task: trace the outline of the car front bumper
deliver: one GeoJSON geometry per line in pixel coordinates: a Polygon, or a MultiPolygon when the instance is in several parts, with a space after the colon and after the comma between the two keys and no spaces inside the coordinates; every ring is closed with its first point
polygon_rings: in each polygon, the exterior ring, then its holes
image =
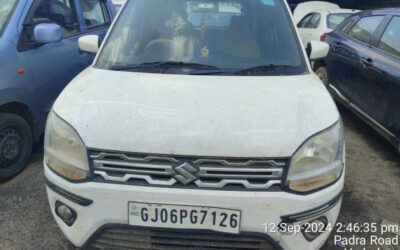
{"type": "Polygon", "coordinates": [[[289,234],[281,233],[277,227],[283,220],[301,219],[292,223],[298,225],[318,217],[326,216],[330,225],[334,225],[338,216],[341,204],[341,195],[344,185],[344,173],[337,182],[322,190],[308,195],[301,195],[282,192],[222,191],[149,187],[91,182],[83,183],[71,183],[60,177],[45,166],[45,177],[47,181],[47,191],[50,207],[57,223],[66,237],[77,247],[84,246],[99,229],[108,225],[128,225],[128,202],[139,202],[169,204],[216,207],[240,210],[242,215],[240,228],[242,232],[264,235],[275,244],[284,249],[319,249],[325,242],[329,235],[329,231],[323,233],[317,238],[311,242],[307,241],[301,232],[289,234]],[[61,202],[76,211],[77,217],[75,222],[70,226],[66,225],[63,220],[59,218],[55,211],[56,202],[61,202]]]}

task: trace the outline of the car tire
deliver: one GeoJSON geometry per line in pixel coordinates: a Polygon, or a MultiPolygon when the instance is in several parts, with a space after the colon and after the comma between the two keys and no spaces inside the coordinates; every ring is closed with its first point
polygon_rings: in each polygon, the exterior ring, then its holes
{"type": "Polygon", "coordinates": [[[326,67],[324,66],[322,66],[318,68],[315,72],[320,79],[326,88],[327,86],[328,88],[328,72],[326,67]]]}
{"type": "Polygon", "coordinates": [[[31,128],[26,121],[22,117],[12,114],[4,113],[0,115],[0,182],[9,180],[23,170],[31,155],[33,143],[33,137],[31,128]]]}

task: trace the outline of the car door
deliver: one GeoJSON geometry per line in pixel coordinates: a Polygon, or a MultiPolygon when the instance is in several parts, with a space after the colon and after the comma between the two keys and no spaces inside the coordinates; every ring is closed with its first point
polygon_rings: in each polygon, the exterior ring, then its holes
{"type": "Polygon", "coordinates": [[[371,16],[362,18],[350,29],[348,34],[349,40],[349,45],[354,51],[354,60],[352,66],[349,70],[353,70],[348,73],[349,78],[347,83],[352,90],[350,97],[351,102],[354,104],[369,116],[381,123],[388,107],[387,101],[385,97],[385,93],[386,83],[381,81],[382,73],[377,67],[376,56],[376,50],[373,46],[375,38],[385,24],[385,16],[381,15],[382,16],[371,16]]]}
{"type": "Polygon", "coordinates": [[[399,137],[400,135],[400,76],[400,16],[390,16],[387,25],[381,34],[377,34],[377,38],[374,44],[376,48],[371,54],[372,65],[371,70],[375,76],[374,79],[374,83],[377,89],[383,88],[383,96],[376,96],[380,98],[375,100],[375,103],[370,103],[377,106],[377,112],[381,112],[383,116],[381,124],[393,134],[399,137]]]}
{"type": "Polygon", "coordinates": [[[314,13],[314,14],[311,20],[310,19],[308,34],[308,41],[306,45],[311,41],[320,41],[321,31],[321,21],[322,17],[321,13],[314,13]]]}
{"type": "Polygon", "coordinates": [[[314,40],[318,40],[319,41],[320,34],[319,29],[321,22],[321,14],[316,12],[317,13],[311,13],[311,17],[309,21],[302,27],[300,32],[304,46],[307,47],[308,43],[314,40]]]}
{"type": "Polygon", "coordinates": [[[354,104],[370,115],[373,113],[369,106],[368,102],[374,90],[368,65],[368,60],[372,42],[375,34],[385,18],[385,16],[368,16],[356,19],[349,28],[343,33],[337,30],[329,36],[330,52],[328,59],[328,68],[329,82],[354,104]]]}
{"type": "Polygon", "coordinates": [[[82,26],[79,21],[76,8],[76,4],[74,0],[39,0],[33,2],[28,13],[23,22],[23,29],[20,35],[18,47],[20,55],[27,59],[30,65],[31,73],[35,90],[35,109],[43,111],[38,119],[43,122],[55,99],[67,84],[80,72],[89,65],[89,60],[87,54],[80,53],[77,42],[82,33],[82,26]],[[35,25],[41,23],[54,23],[60,25],[62,32],[62,39],[58,42],[43,44],[39,44],[35,42],[33,33],[35,25]]]}
{"type": "Polygon", "coordinates": [[[308,43],[308,36],[307,34],[309,30],[310,29],[306,28],[310,26],[310,22],[314,15],[314,13],[311,13],[307,15],[299,22],[297,28],[298,26],[299,33],[302,39],[302,41],[305,47],[308,43]]]}
{"type": "MultiPolygon", "coordinates": [[[[110,2],[105,0],[76,0],[78,7],[78,14],[84,25],[83,30],[87,36],[91,34],[100,36],[99,42],[101,43],[105,36],[114,16],[114,9],[110,2]]],[[[93,61],[95,55],[89,55],[89,64],[93,61]]]]}

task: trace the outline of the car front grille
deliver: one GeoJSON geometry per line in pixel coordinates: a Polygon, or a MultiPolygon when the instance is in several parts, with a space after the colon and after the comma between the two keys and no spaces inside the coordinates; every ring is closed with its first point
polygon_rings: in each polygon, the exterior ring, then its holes
{"type": "Polygon", "coordinates": [[[245,235],[246,234],[234,235],[203,231],[179,231],[168,229],[148,229],[125,227],[114,227],[99,231],[90,242],[88,246],[89,249],[110,249],[114,250],[131,249],[163,249],[180,250],[185,249],[218,250],[241,250],[245,249],[254,250],[261,250],[274,249],[273,245],[263,236],[245,235]]]}
{"type": "Polygon", "coordinates": [[[268,159],[243,159],[233,158],[229,159],[217,158],[202,158],[137,154],[117,153],[113,152],[91,151],[90,154],[91,163],[94,170],[94,180],[101,182],[121,183],[135,185],[165,187],[186,188],[209,189],[248,190],[279,190],[281,183],[283,174],[287,161],[283,159],[276,160],[268,159]]]}

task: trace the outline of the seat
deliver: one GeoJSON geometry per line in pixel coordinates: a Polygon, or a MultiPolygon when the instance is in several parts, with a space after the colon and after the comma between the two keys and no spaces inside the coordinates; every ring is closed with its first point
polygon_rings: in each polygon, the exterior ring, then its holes
{"type": "Polygon", "coordinates": [[[250,23],[245,17],[241,16],[232,16],[227,34],[227,38],[223,41],[227,41],[224,45],[225,52],[241,58],[256,59],[260,58],[260,50],[256,38],[255,34],[251,30],[250,23]]]}

